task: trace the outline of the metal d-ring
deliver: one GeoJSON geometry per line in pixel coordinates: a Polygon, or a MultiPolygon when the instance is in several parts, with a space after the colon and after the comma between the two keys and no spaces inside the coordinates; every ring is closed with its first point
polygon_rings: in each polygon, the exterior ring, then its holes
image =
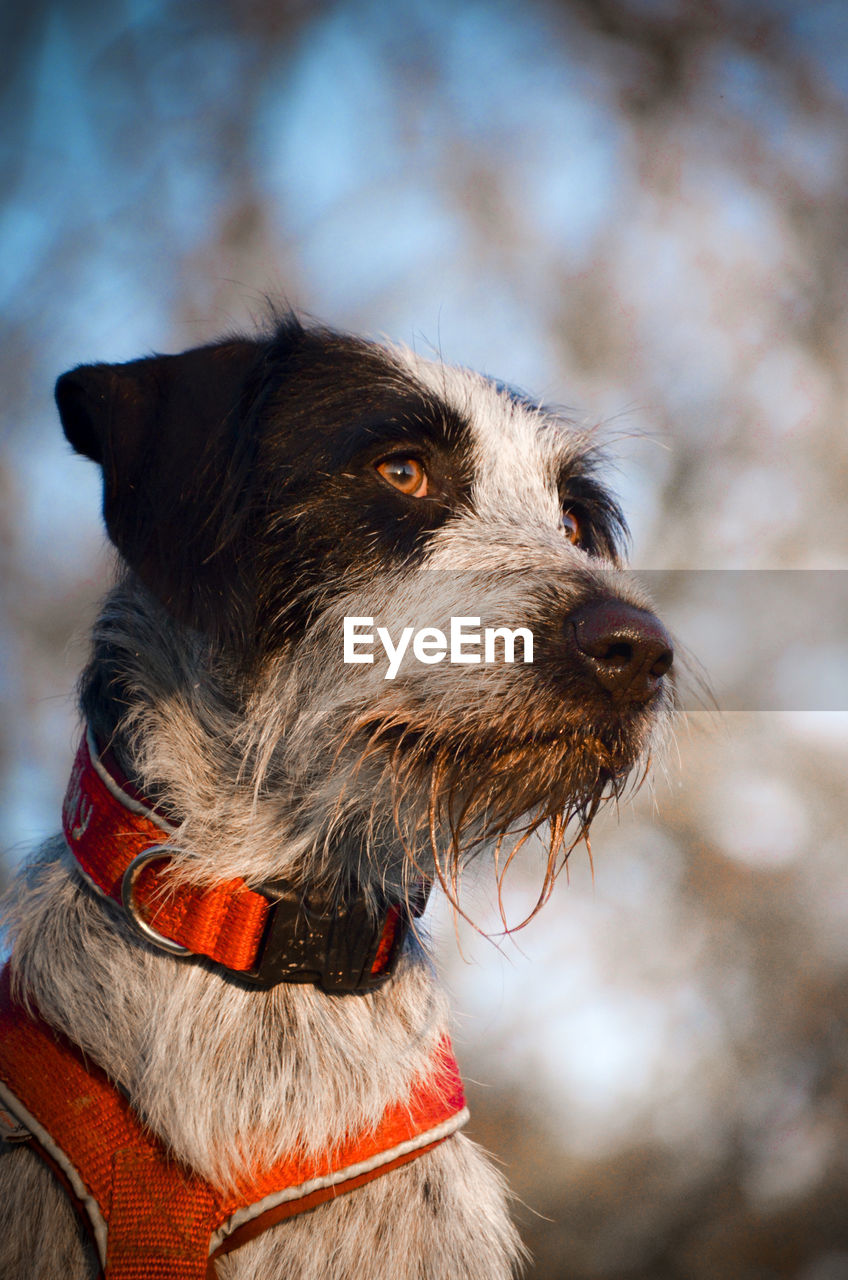
{"type": "Polygon", "coordinates": [[[159,846],[153,846],[137,854],[127,867],[121,880],[121,895],[123,906],[128,918],[138,933],[146,940],[160,949],[176,956],[188,956],[194,954],[190,949],[160,934],[146,922],[140,914],[134,898],[135,882],[142,867],[151,861],[160,860],[170,855],[159,846]]]}

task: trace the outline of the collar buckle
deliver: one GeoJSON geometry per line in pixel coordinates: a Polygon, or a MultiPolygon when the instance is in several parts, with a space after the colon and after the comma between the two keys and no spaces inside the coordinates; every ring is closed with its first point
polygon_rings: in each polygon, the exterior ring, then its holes
{"type": "Polygon", "coordinates": [[[314,984],[329,994],[367,993],[383,985],[394,972],[409,928],[410,916],[405,905],[384,903],[378,911],[370,910],[361,895],[345,903],[332,906],[310,902],[302,890],[284,880],[270,881],[257,889],[269,902],[268,917],[253,969],[247,971],[231,972],[227,976],[257,988],[269,990],[280,983],[314,984]],[[388,931],[392,931],[384,959],[375,970],[375,962],[388,931]]]}

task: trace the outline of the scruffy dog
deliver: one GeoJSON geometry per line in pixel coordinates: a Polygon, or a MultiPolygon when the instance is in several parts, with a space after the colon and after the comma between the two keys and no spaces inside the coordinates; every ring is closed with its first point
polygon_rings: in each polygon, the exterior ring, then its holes
{"type": "Polygon", "coordinates": [[[645,765],[670,712],[670,638],[620,568],[623,517],[598,478],[595,440],[509,387],[466,371],[284,318],[264,338],[227,340],[179,355],[78,368],[59,379],[56,399],[69,443],[103,468],[105,526],[122,559],[121,579],[106,600],[80,690],[85,735],[64,804],[64,835],[48,841],[19,877],[6,911],[12,951],[0,1002],[0,1275],[6,1280],[193,1278],[285,1280],[504,1280],[520,1266],[522,1248],[507,1215],[505,1186],[486,1158],[459,1130],[467,1115],[419,917],[433,882],[456,902],[461,869],[475,852],[493,849],[499,877],[530,832],[548,833],[550,854],[539,901],[602,802],[645,765]]]}

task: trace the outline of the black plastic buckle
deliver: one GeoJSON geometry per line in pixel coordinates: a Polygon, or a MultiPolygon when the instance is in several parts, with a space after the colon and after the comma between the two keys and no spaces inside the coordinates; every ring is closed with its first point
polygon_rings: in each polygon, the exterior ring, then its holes
{"type": "Polygon", "coordinates": [[[259,887],[258,891],[269,900],[269,913],[254,969],[247,971],[230,971],[229,976],[260,989],[270,989],[281,983],[314,984],[329,993],[364,993],[382,986],[393,973],[409,927],[410,918],[405,906],[389,904],[375,915],[361,896],[332,908],[311,904],[301,890],[284,881],[274,881],[259,887]],[[372,970],[390,909],[398,913],[393,941],[386,962],[376,974],[372,970]]]}

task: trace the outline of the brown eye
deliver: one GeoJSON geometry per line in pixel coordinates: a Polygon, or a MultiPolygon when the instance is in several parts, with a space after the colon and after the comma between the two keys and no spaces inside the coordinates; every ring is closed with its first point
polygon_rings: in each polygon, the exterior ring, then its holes
{"type": "Polygon", "coordinates": [[[421,462],[414,458],[398,456],[387,459],[377,465],[376,470],[387,483],[406,495],[418,498],[427,496],[428,490],[427,474],[421,462]]]}
{"type": "Polygon", "coordinates": [[[572,510],[566,509],[562,515],[562,526],[565,533],[570,542],[576,546],[580,544],[582,535],[582,530],[580,522],[572,510]]]}

